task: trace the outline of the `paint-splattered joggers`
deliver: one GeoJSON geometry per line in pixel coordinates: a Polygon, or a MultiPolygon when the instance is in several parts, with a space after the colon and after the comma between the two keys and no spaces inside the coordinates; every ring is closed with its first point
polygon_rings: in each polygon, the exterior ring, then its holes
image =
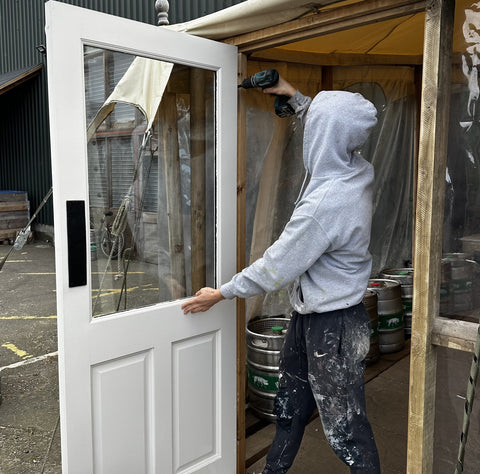
{"type": "MultiPolygon", "coordinates": [[[[338,457],[349,466],[351,473],[380,474],[379,458],[371,427],[366,416],[364,382],[365,358],[369,350],[370,338],[370,320],[364,307],[361,303],[355,307],[319,314],[293,314],[285,340],[280,362],[279,387],[275,401],[275,412],[277,416],[276,435],[267,457],[264,474],[285,474],[291,466],[299,448],[306,424],[317,406],[327,440],[338,457]]],[[[323,472],[320,465],[317,472],[323,472]]]]}

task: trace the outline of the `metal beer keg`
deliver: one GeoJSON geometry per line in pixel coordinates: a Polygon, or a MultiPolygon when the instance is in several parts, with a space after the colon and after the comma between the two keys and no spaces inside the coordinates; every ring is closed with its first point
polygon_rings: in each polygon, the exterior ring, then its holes
{"type": "Polygon", "coordinates": [[[380,353],[390,353],[399,351],[404,347],[405,341],[405,334],[403,308],[401,297],[401,284],[394,280],[384,279],[370,279],[368,285],[368,289],[375,291],[378,297],[378,304],[379,332],[379,347],[380,353]]]}

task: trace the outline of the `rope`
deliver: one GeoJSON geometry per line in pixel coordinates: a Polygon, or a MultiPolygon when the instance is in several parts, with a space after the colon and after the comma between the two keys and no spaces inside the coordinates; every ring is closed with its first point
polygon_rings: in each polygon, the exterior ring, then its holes
{"type": "Polygon", "coordinates": [[[114,241],[112,247],[112,255],[115,253],[114,250],[118,250],[117,255],[117,275],[115,275],[115,279],[119,279],[122,275],[121,268],[122,245],[120,243],[120,237],[125,231],[127,226],[128,220],[128,213],[130,210],[132,202],[133,188],[133,183],[130,187],[128,192],[123,199],[118,211],[112,224],[111,232],[114,237],[114,241]]]}
{"type": "MultiPolygon", "coordinates": [[[[127,283],[126,284],[128,270],[130,261],[130,254],[133,250],[131,247],[130,249],[126,249],[125,254],[128,254],[128,259],[124,265],[124,277],[120,294],[117,306],[117,311],[119,311],[120,306],[122,297],[124,294],[124,309],[126,309],[126,303],[127,295],[126,291],[127,283]]],[[[145,184],[143,188],[139,206],[139,210],[143,209],[146,191],[147,186],[151,171],[154,150],[151,147],[150,152],[150,161],[148,169],[146,176],[145,184]]],[[[133,235],[132,239],[134,243],[136,242],[139,230],[140,215],[139,214],[135,222],[133,235]]],[[[142,143],[142,149],[145,147],[142,143]]]]}
{"type": "MultiPolygon", "coordinates": [[[[116,244],[118,237],[115,237],[114,243],[112,245],[108,259],[100,282],[98,291],[96,295],[95,300],[93,305],[92,314],[95,315],[95,313],[96,307],[103,290],[103,286],[106,275],[110,264],[116,249],[116,244]]],[[[117,257],[119,261],[120,259],[120,255],[119,253],[117,257]]]]}
{"type": "MultiPolygon", "coordinates": [[[[122,249],[119,243],[119,237],[126,229],[128,221],[128,215],[133,201],[134,185],[138,177],[139,170],[143,160],[142,156],[148,142],[151,142],[152,133],[149,129],[144,135],[138,154],[139,159],[137,161],[132,179],[132,183],[127,193],[124,197],[118,211],[112,224],[111,232],[114,237],[114,241],[100,282],[99,287],[93,306],[92,313],[95,314],[95,310],[101,294],[103,290],[103,285],[108,268],[115,252],[118,248],[117,263],[117,274],[114,279],[122,278],[122,274],[120,266],[122,261],[124,269],[123,272],[123,280],[118,302],[117,307],[117,313],[119,310],[122,297],[126,288],[126,279],[130,258],[126,265],[122,256],[122,249]]],[[[135,228],[132,242],[136,242],[140,217],[138,216],[135,222],[135,228]]],[[[146,187],[145,183],[143,190],[139,208],[142,211],[143,205],[146,187]]],[[[147,182],[150,173],[151,165],[151,159],[147,177],[147,182]]],[[[126,291],[125,293],[125,310],[126,308],[126,291]]],[[[153,156],[153,151],[151,148],[151,156],[153,156]]]]}
{"type": "Polygon", "coordinates": [[[459,449],[455,474],[459,474],[463,472],[464,466],[463,464],[470,423],[470,419],[475,395],[475,388],[478,376],[479,369],[480,347],[480,324],[477,333],[477,338],[475,342],[473,359],[472,361],[470,373],[467,390],[467,394],[465,404],[462,431],[460,438],[459,449]]]}

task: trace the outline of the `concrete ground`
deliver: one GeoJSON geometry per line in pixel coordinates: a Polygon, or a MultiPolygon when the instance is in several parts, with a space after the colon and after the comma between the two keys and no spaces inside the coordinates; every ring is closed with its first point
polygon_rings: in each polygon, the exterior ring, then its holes
{"type": "MultiPolygon", "coordinates": [[[[58,397],[54,249],[49,242],[37,242],[26,245],[20,252],[12,252],[0,273],[0,390],[1,394],[0,415],[0,474],[61,473],[61,467],[58,397]]],[[[407,350],[395,355],[385,355],[367,370],[367,407],[379,450],[384,474],[405,473],[406,463],[408,392],[410,356],[407,350]]],[[[472,355],[442,348],[438,353],[438,370],[434,474],[445,474],[454,472],[463,415],[463,407],[472,355]]],[[[290,474],[341,474],[349,472],[334,456],[324,438],[320,422],[317,417],[308,426],[299,452],[290,474]]],[[[274,424],[268,424],[247,438],[248,474],[259,474],[264,464],[264,455],[274,435],[274,424]]],[[[479,473],[480,457],[480,403],[475,403],[465,458],[465,474],[479,473]]],[[[0,259],[10,250],[10,246],[0,244],[0,259]]]]}
{"type": "MultiPolygon", "coordinates": [[[[0,474],[60,473],[61,468],[59,427],[58,388],[57,342],[54,249],[48,241],[25,245],[21,251],[12,251],[0,272],[0,392],[1,396],[0,415],[0,474]]],[[[0,258],[6,255],[12,246],[2,245],[0,249],[0,258]]]]}

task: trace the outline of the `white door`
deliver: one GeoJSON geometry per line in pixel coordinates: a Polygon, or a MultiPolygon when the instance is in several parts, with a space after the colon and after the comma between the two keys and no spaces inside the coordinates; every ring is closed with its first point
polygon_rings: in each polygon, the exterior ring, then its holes
{"type": "Polygon", "coordinates": [[[179,306],[201,286],[217,286],[230,278],[235,271],[236,147],[236,51],[235,47],[51,1],[46,4],[46,26],[55,223],[62,455],[64,473],[234,473],[236,435],[235,302],[226,300],[205,314],[184,315],[179,306]],[[108,117],[88,127],[112,92],[118,101],[108,117]],[[162,98],[158,109],[145,97],[162,98]]]}

